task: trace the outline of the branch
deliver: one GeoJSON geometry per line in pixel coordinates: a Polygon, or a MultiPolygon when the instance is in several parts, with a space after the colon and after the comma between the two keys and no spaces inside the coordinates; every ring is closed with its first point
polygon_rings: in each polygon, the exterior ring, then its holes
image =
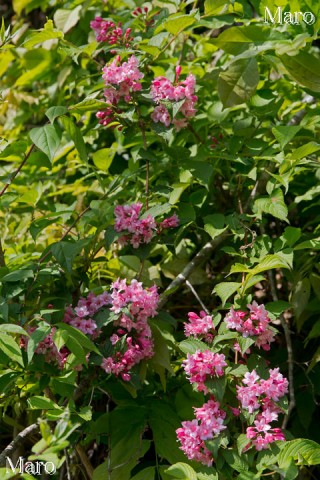
{"type": "Polygon", "coordinates": [[[32,434],[38,432],[39,428],[39,424],[35,423],[27,427],[19,433],[9,445],[1,452],[0,457],[0,467],[2,467],[6,465],[6,457],[11,457],[13,453],[17,450],[17,448],[25,442],[26,437],[27,437],[32,434]]]}
{"type": "Polygon", "coordinates": [[[1,240],[0,241],[0,267],[5,267],[6,265],[5,261],[4,250],[3,251],[1,240]]]}
{"type": "Polygon", "coordinates": [[[216,237],[216,238],[205,244],[192,260],[187,264],[183,270],[169,285],[161,296],[158,304],[159,310],[165,305],[168,300],[169,296],[171,295],[183,285],[194,270],[202,263],[209,258],[210,254],[223,242],[228,235],[228,233],[224,232],[216,237]]]}
{"type": "Polygon", "coordinates": [[[191,291],[200,304],[202,308],[208,316],[210,313],[204,304],[194,288],[191,283],[187,280],[185,280],[185,282],[188,287],[191,291]]]}
{"type": "Polygon", "coordinates": [[[93,478],[93,474],[94,470],[91,464],[85,451],[80,445],[76,445],[75,449],[81,461],[82,465],[83,465],[88,476],[90,480],[94,479],[93,478]]]}
{"type": "Polygon", "coordinates": [[[15,178],[19,173],[23,167],[30,156],[32,152],[35,147],[35,144],[32,144],[28,151],[25,155],[25,157],[24,159],[16,170],[12,175],[12,177],[9,183],[6,183],[0,193],[0,197],[4,196],[3,195],[6,191],[15,178]]]}

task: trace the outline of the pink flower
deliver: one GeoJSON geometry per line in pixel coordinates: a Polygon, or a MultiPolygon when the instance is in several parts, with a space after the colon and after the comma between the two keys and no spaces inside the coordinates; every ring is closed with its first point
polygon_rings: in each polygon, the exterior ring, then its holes
{"type": "Polygon", "coordinates": [[[258,305],[255,301],[251,304],[247,305],[249,312],[239,311],[241,310],[236,311],[232,308],[225,318],[225,321],[229,329],[233,329],[239,332],[244,337],[255,336],[255,345],[265,350],[270,350],[270,343],[274,341],[274,332],[269,328],[270,319],[264,305],[258,305]]]}
{"type": "Polygon", "coordinates": [[[103,19],[99,16],[89,23],[91,27],[94,31],[98,42],[106,42],[112,45],[116,45],[129,47],[133,39],[130,35],[132,30],[129,27],[124,33],[122,29],[122,24],[119,22],[117,27],[114,22],[103,19]]]}
{"type": "Polygon", "coordinates": [[[132,203],[134,204],[121,206],[120,205],[116,206],[114,211],[116,219],[114,228],[118,232],[125,232],[126,234],[122,236],[118,240],[121,246],[125,246],[129,241],[133,247],[137,248],[142,244],[149,244],[157,230],[159,234],[163,228],[172,228],[178,225],[179,221],[178,217],[175,215],[164,220],[158,225],[156,221],[150,214],[143,218],[140,216],[142,207],[142,203],[132,203]]]}
{"type": "Polygon", "coordinates": [[[194,408],[196,419],[189,421],[182,422],[182,427],[177,429],[176,431],[178,439],[181,444],[180,448],[190,460],[195,460],[204,464],[204,465],[211,466],[214,460],[210,451],[206,448],[205,443],[206,440],[211,440],[220,434],[226,427],[223,423],[226,413],[220,409],[220,404],[212,398],[200,408],[194,408]]]}
{"type": "Polygon", "coordinates": [[[198,391],[209,392],[204,383],[211,378],[217,376],[223,376],[224,372],[223,367],[227,366],[224,354],[215,353],[209,350],[202,351],[198,350],[193,354],[187,354],[187,359],[183,361],[183,366],[186,373],[189,378],[190,383],[196,383],[198,391]]]}
{"type": "Polygon", "coordinates": [[[207,341],[212,341],[213,337],[209,332],[214,330],[214,328],[212,320],[212,316],[208,315],[202,310],[199,317],[195,312],[189,312],[188,315],[189,319],[189,323],[186,323],[184,326],[185,335],[188,337],[192,335],[196,337],[203,337],[207,341]]]}
{"type": "Polygon", "coordinates": [[[166,126],[169,127],[171,123],[175,126],[177,132],[188,125],[188,119],[194,117],[196,113],[195,105],[197,101],[197,96],[194,94],[195,90],[195,77],[191,74],[183,81],[178,82],[181,71],[181,66],[176,66],[176,84],[172,84],[170,80],[163,76],[157,77],[153,80],[151,87],[151,95],[154,102],[161,105],[156,106],[151,116],[153,121],[162,123],[166,126]],[[180,117],[171,119],[169,112],[166,106],[160,103],[164,101],[177,102],[184,101],[180,107],[179,110],[180,117]]]}

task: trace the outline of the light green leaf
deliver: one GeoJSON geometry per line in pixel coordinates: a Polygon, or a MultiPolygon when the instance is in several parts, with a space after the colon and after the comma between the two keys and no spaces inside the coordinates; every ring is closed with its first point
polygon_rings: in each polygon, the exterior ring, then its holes
{"type": "Polygon", "coordinates": [[[291,459],[298,461],[298,465],[320,465],[320,445],[312,440],[304,439],[296,439],[291,441],[286,442],[285,446],[282,449],[278,456],[278,461],[280,468],[285,468],[290,463],[291,459]]]}
{"type": "Polygon", "coordinates": [[[204,5],[205,11],[205,15],[217,15],[222,14],[228,11],[228,2],[225,0],[205,0],[204,5]]]}
{"type": "Polygon", "coordinates": [[[147,210],[141,217],[141,218],[145,218],[149,215],[151,215],[153,217],[157,217],[164,214],[169,213],[172,207],[173,206],[169,203],[162,203],[164,204],[159,204],[152,207],[147,210]]]}
{"type": "Polygon", "coordinates": [[[220,298],[222,302],[223,307],[224,306],[228,298],[236,292],[241,286],[241,282],[222,282],[218,284],[214,288],[213,292],[215,292],[220,298]]]}
{"type": "Polygon", "coordinates": [[[52,161],[58,149],[60,144],[61,136],[60,132],[52,125],[46,125],[42,127],[33,128],[30,132],[30,138],[33,143],[42,151],[46,154],[51,161],[52,161]]]}
{"type": "Polygon", "coordinates": [[[77,24],[80,18],[80,13],[83,7],[79,4],[78,6],[71,10],[65,9],[58,9],[54,14],[53,18],[56,25],[63,33],[66,33],[77,24]]]}
{"type": "Polygon", "coordinates": [[[225,231],[227,227],[225,225],[225,219],[224,215],[220,214],[214,214],[204,217],[204,228],[205,230],[211,237],[213,239],[225,231]]]}
{"type": "Polygon", "coordinates": [[[110,148],[105,148],[98,150],[92,154],[93,163],[98,169],[102,171],[107,172],[112,163],[113,160],[117,150],[117,149],[112,147],[110,148]]]}
{"type": "Polygon", "coordinates": [[[175,35],[181,32],[187,28],[195,23],[195,18],[189,15],[171,15],[168,20],[163,23],[163,27],[172,34],[175,35]]]}
{"type": "Polygon", "coordinates": [[[24,364],[20,347],[13,338],[5,333],[0,333],[0,349],[3,353],[9,357],[9,359],[18,363],[24,368],[24,364]]]}
{"type": "Polygon", "coordinates": [[[243,59],[237,60],[230,65],[228,69],[220,73],[218,81],[218,93],[221,101],[222,101],[224,108],[239,105],[249,100],[255,91],[259,81],[259,74],[257,62],[255,58],[248,59],[243,59]]]}
{"type": "Polygon", "coordinates": [[[27,400],[30,409],[39,409],[43,410],[54,409],[62,410],[62,408],[58,406],[55,402],[50,399],[46,397],[38,396],[36,396],[32,397],[27,400]]]}
{"type": "Polygon", "coordinates": [[[205,343],[200,340],[196,339],[187,339],[179,343],[179,348],[186,354],[191,353],[189,354],[193,354],[198,350],[203,351],[208,349],[208,347],[205,343]]]}
{"type": "Polygon", "coordinates": [[[290,142],[301,129],[303,127],[299,126],[279,126],[272,128],[272,132],[279,143],[282,150],[289,142],[290,142]]]}
{"type": "Polygon", "coordinates": [[[239,346],[240,344],[241,353],[244,354],[245,354],[248,349],[255,343],[255,340],[251,338],[247,337],[248,338],[242,337],[241,336],[238,340],[239,346]]]}
{"type": "Polygon", "coordinates": [[[56,118],[67,113],[68,109],[64,106],[53,106],[48,109],[45,114],[51,123],[53,123],[56,118]]]}
{"type": "Polygon", "coordinates": [[[63,33],[60,31],[53,28],[53,21],[48,19],[44,26],[44,28],[36,32],[31,32],[27,37],[23,45],[27,49],[31,49],[37,45],[44,42],[48,40],[54,39],[63,38],[63,33]]]}
{"type": "Polygon", "coordinates": [[[320,150],[320,144],[315,142],[310,142],[296,149],[289,155],[289,159],[292,160],[299,160],[308,156],[320,150]]]}
{"type": "Polygon", "coordinates": [[[269,214],[281,220],[287,221],[288,209],[284,201],[284,197],[281,189],[275,189],[270,196],[266,197],[261,197],[254,201],[253,209],[254,213],[261,215],[265,213],[269,214]]]}
{"type": "Polygon", "coordinates": [[[106,102],[92,98],[88,98],[76,104],[69,107],[69,111],[72,113],[78,113],[82,114],[86,112],[95,111],[106,109],[107,105],[106,102]]]}
{"type": "Polygon", "coordinates": [[[29,335],[23,328],[18,325],[10,324],[0,324],[0,332],[11,333],[15,333],[27,336],[29,336],[29,335]]]}
{"type": "Polygon", "coordinates": [[[197,480],[197,475],[193,468],[187,464],[182,462],[179,462],[169,467],[165,472],[175,479],[188,480],[197,480]]]}

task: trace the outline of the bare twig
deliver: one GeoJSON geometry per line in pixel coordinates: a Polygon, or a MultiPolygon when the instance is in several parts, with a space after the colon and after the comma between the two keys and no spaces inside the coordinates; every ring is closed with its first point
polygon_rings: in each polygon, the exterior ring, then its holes
{"type": "Polygon", "coordinates": [[[19,166],[12,175],[10,182],[5,184],[5,185],[1,191],[0,193],[0,197],[2,197],[15,178],[19,173],[27,161],[30,156],[32,152],[35,147],[35,144],[32,144],[28,151],[25,155],[24,159],[19,166]]]}
{"type": "Polygon", "coordinates": [[[187,280],[185,280],[185,282],[188,287],[191,291],[200,304],[202,308],[205,312],[208,316],[210,312],[209,311],[206,307],[202,301],[194,288],[191,283],[187,280]]]}
{"type": "Polygon", "coordinates": [[[187,264],[183,270],[169,285],[161,296],[158,304],[158,308],[161,309],[165,305],[168,300],[169,296],[175,292],[179,288],[183,285],[194,270],[209,257],[212,252],[225,240],[228,235],[227,231],[223,233],[216,237],[216,238],[205,244],[192,260],[187,264]]]}
{"type": "Polygon", "coordinates": [[[89,480],[92,480],[93,478],[93,474],[94,470],[91,463],[88,458],[86,453],[84,449],[78,444],[79,445],[76,445],[75,449],[87,474],[89,478],[89,480]]]}
{"type": "MultiPolygon", "coordinates": [[[[287,349],[288,361],[288,368],[289,390],[289,399],[288,412],[285,416],[282,424],[282,428],[286,428],[290,415],[296,404],[295,400],[294,381],[294,360],[292,343],[289,325],[283,315],[281,315],[280,318],[281,325],[284,331],[287,349]]],[[[277,293],[273,271],[270,269],[267,273],[269,278],[270,288],[271,294],[273,301],[278,301],[279,298],[277,293]]]]}
{"type": "Polygon", "coordinates": [[[25,442],[26,437],[27,437],[32,434],[37,432],[39,430],[39,426],[36,422],[27,427],[19,433],[18,434],[10,444],[1,452],[0,457],[0,467],[2,467],[6,465],[6,458],[9,457],[9,459],[12,455],[17,449],[21,445],[25,442]]]}
{"type": "Polygon", "coordinates": [[[6,266],[4,254],[4,249],[3,251],[1,240],[0,241],[0,267],[4,267],[6,266]]]}

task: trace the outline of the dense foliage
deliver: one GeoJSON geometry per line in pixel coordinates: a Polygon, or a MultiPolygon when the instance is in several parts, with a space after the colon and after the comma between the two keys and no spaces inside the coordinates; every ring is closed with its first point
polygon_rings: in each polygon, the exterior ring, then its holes
{"type": "Polygon", "coordinates": [[[319,156],[319,117],[320,69],[319,46],[320,6],[318,0],[204,0],[154,0],[150,2],[127,0],[16,0],[0,7],[3,17],[0,33],[0,228],[0,478],[38,478],[112,480],[197,480],[310,479],[319,477],[320,451],[319,411],[320,377],[319,156]]]}

